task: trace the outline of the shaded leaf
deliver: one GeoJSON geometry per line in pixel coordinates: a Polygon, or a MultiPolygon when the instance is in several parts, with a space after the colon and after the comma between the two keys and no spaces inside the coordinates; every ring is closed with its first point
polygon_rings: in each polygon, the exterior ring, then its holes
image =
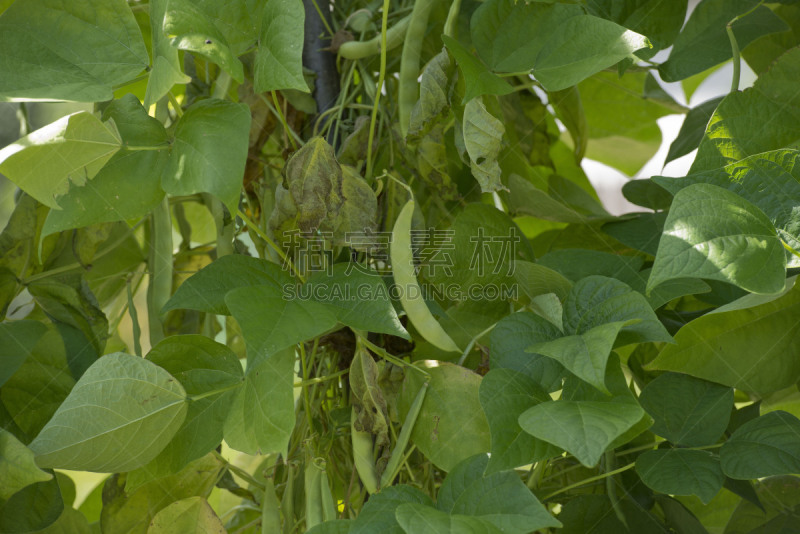
{"type": "Polygon", "coordinates": [[[339,322],[356,329],[387,334],[410,339],[409,334],[402,325],[392,304],[388,290],[377,272],[365,272],[352,264],[333,264],[331,274],[323,272],[315,273],[307,282],[308,288],[298,289],[300,293],[313,295],[314,300],[325,305],[334,314],[339,322]]]}
{"type": "Polygon", "coordinates": [[[596,16],[605,18],[648,37],[653,45],[653,50],[647,51],[647,58],[657,51],[669,47],[679,33],[685,19],[688,0],[588,0],[587,7],[590,13],[596,16]]]}
{"type": "Polygon", "coordinates": [[[674,160],[690,153],[698,147],[703,137],[710,119],[723,97],[717,97],[699,104],[688,111],[676,138],[671,144],[664,163],[665,165],[674,160]]]}
{"type": "Polygon", "coordinates": [[[672,82],[682,80],[732,58],[731,44],[726,31],[726,25],[739,16],[748,13],[747,15],[735,21],[732,26],[740,50],[762,35],[787,30],[786,24],[769,9],[764,6],[755,7],[760,3],[756,0],[705,0],[694,9],[685,26],[675,41],[669,59],[658,68],[663,81],[672,82]],[[697,50],[702,50],[703,54],[698,54],[697,50]]]}
{"type": "Polygon", "coordinates": [[[398,523],[395,517],[395,512],[398,506],[405,503],[416,503],[432,507],[434,504],[432,499],[417,489],[407,485],[390,486],[371,496],[369,500],[364,506],[350,528],[349,534],[371,534],[376,531],[385,534],[406,534],[398,523]]]}
{"type": "Polygon", "coordinates": [[[12,434],[4,429],[0,429],[0,477],[3,481],[0,485],[0,499],[6,501],[19,490],[37,482],[43,482],[52,479],[53,475],[38,468],[34,461],[34,454],[12,434]]]}
{"type": "Polygon", "coordinates": [[[697,495],[706,505],[722,488],[724,478],[718,457],[707,451],[684,449],[662,449],[645,452],[636,458],[636,470],[644,483],[653,490],[672,495],[697,495]]]}
{"type": "Polygon", "coordinates": [[[0,387],[4,384],[20,367],[34,347],[44,335],[47,329],[41,322],[30,320],[17,321],[0,323],[0,347],[4,347],[4,353],[0,370],[0,387]]]}
{"type": "Polygon", "coordinates": [[[0,532],[19,534],[39,531],[54,524],[65,509],[63,497],[56,477],[51,477],[50,480],[37,482],[28,485],[15,493],[6,501],[0,504],[0,532]]]}
{"type": "Polygon", "coordinates": [[[560,450],[545,442],[537,439],[522,430],[518,422],[519,416],[530,407],[542,402],[551,401],[550,396],[543,391],[536,381],[513,369],[491,369],[484,377],[480,386],[480,402],[488,421],[491,435],[491,452],[486,469],[487,474],[535,463],[558,455],[560,450]]]}
{"type": "Polygon", "coordinates": [[[443,35],[442,40],[457,63],[463,74],[466,86],[464,101],[468,102],[482,95],[504,95],[512,92],[513,88],[508,82],[491,72],[481,60],[476,57],[463,45],[458,41],[447,35],[443,35]]]}
{"type": "Polygon", "coordinates": [[[736,479],[753,479],[776,475],[800,473],[800,441],[796,438],[800,432],[800,420],[791,414],[780,410],[765,414],[744,424],[733,433],[720,450],[722,469],[726,476],[736,479]]]}
{"type": "Polygon", "coordinates": [[[733,389],[684,374],[666,373],[657,377],[644,388],[639,399],[641,406],[655,419],[651,432],[667,439],[676,444],[691,447],[697,447],[715,444],[727,427],[733,405],[733,389]]]}

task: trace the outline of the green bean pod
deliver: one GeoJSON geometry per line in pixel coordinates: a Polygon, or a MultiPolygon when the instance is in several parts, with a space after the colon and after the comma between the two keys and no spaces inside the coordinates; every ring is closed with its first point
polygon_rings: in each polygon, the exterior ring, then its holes
{"type": "Polygon", "coordinates": [[[415,203],[413,199],[407,202],[397,218],[393,231],[390,253],[393,273],[396,284],[400,287],[400,299],[409,319],[421,336],[439,349],[450,352],[462,352],[433,316],[425,302],[414,271],[413,254],[411,246],[411,229],[415,203]]]}
{"type": "Polygon", "coordinates": [[[354,408],[351,413],[351,437],[353,452],[353,458],[355,467],[361,481],[368,493],[372,494],[377,492],[379,487],[373,449],[373,438],[372,433],[356,430],[354,424],[356,417],[354,408]]]}
{"type": "Polygon", "coordinates": [[[420,57],[430,13],[435,0],[416,0],[412,9],[411,18],[406,34],[401,58],[398,93],[398,111],[400,127],[403,137],[407,136],[411,112],[419,97],[419,85],[418,80],[420,72],[420,57]]]}
{"type": "Polygon", "coordinates": [[[281,523],[280,510],[281,504],[275,491],[274,482],[272,479],[268,479],[265,484],[264,495],[262,501],[262,518],[261,522],[262,526],[261,530],[262,534],[273,534],[281,532],[281,523]]]}
{"type": "Polygon", "coordinates": [[[425,398],[429,383],[426,381],[419,390],[410,408],[390,458],[380,480],[380,487],[386,487],[392,484],[400,469],[402,460],[404,456],[405,449],[410,439],[411,433],[418,417],[425,398]]]}
{"type": "Polygon", "coordinates": [[[306,528],[308,530],[323,522],[323,510],[321,488],[322,471],[311,458],[306,467],[304,473],[305,514],[306,528]]]}
{"type": "MultiPolygon", "coordinates": [[[[377,36],[367,41],[351,41],[341,44],[336,54],[345,59],[352,60],[362,59],[371,56],[380,54],[381,45],[381,36],[379,33],[377,36]]],[[[402,43],[410,23],[412,15],[408,15],[399,21],[393,26],[386,31],[387,45],[387,51],[395,48],[402,43]]]]}

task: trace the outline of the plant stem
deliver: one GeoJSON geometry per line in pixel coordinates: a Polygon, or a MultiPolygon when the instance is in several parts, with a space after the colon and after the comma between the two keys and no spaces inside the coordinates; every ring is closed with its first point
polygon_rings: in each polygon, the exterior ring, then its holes
{"type": "Polygon", "coordinates": [[[128,304],[128,311],[131,319],[132,325],[134,349],[134,354],[137,356],[142,357],[142,350],[140,341],[141,331],[139,323],[137,310],[134,303],[133,294],[131,287],[131,277],[129,276],[126,281],[126,288],[128,304]]]}
{"type": "MultiPolygon", "coordinates": [[[[606,491],[615,514],[622,524],[627,527],[627,521],[619,503],[619,499],[616,492],[616,484],[613,475],[606,478],[606,491]]],[[[615,466],[615,455],[613,451],[606,451],[604,459],[604,466],[607,472],[611,472],[615,466]]]]}
{"type": "Polygon", "coordinates": [[[349,373],[349,369],[345,369],[327,376],[314,378],[309,379],[294,383],[294,387],[303,387],[309,385],[313,385],[325,382],[339,377],[349,373]]]}
{"type": "Polygon", "coordinates": [[[217,451],[213,449],[212,454],[220,460],[226,464],[226,468],[244,480],[257,487],[263,491],[265,489],[265,485],[256,479],[251,475],[242,469],[236,466],[231,463],[226,459],[217,451]]]}
{"type": "Polygon", "coordinates": [[[246,225],[252,230],[262,239],[267,242],[270,246],[289,267],[294,274],[301,282],[305,282],[304,278],[299,272],[283,250],[262,230],[240,210],[237,210],[237,216],[241,218],[246,225]]]}
{"type": "MultiPolygon", "coordinates": [[[[309,431],[313,436],[314,430],[313,421],[313,417],[311,413],[311,407],[308,384],[302,387],[304,410],[306,413],[307,422],[309,427],[309,431]]],[[[301,365],[301,369],[303,374],[303,382],[307,382],[309,379],[308,367],[304,343],[300,343],[299,348],[301,365]]]]}
{"type": "Polygon", "coordinates": [[[298,147],[292,135],[291,135],[289,127],[286,119],[282,109],[278,101],[276,92],[271,90],[271,97],[275,107],[277,115],[284,129],[287,138],[292,146],[293,150],[297,151],[298,147]]]}
{"type": "Polygon", "coordinates": [[[183,116],[183,111],[181,106],[172,92],[170,90],[167,94],[168,98],[174,109],[177,117],[179,118],[183,116]]]}
{"type": "Polygon", "coordinates": [[[124,145],[120,148],[130,151],[159,151],[167,149],[171,146],[167,142],[167,144],[152,146],[134,146],[124,145]]]}
{"type": "Polygon", "coordinates": [[[592,477],[583,480],[562,488],[544,497],[543,500],[548,500],[555,496],[569,491],[578,487],[586,485],[590,483],[595,482],[625,471],[634,467],[636,462],[633,462],[623,467],[592,477]]]}
{"type": "Polygon", "coordinates": [[[455,32],[457,25],[461,4],[461,0],[453,0],[448,13],[444,26],[443,31],[444,35],[454,38],[456,38],[455,32]]]}
{"type": "Polygon", "coordinates": [[[401,367],[414,369],[422,374],[429,379],[430,375],[424,370],[390,354],[384,349],[368,341],[364,336],[357,332],[358,340],[359,342],[379,356],[392,363],[401,367]]]}
{"type": "Polygon", "coordinates": [[[373,108],[371,116],[367,150],[366,173],[367,181],[373,178],[373,146],[376,122],[381,92],[384,82],[386,70],[387,50],[387,41],[386,36],[388,21],[388,16],[390,5],[390,0],[383,0],[381,35],[380,64],[379,78],[376,87],[376,92],[373,103],[373,108]]]}
{"type": "Polygon", "coordinates": [[[493,330],[496,325],[496,322],[481,332],[471,339],[461,356],[458,362],[458,366],[462,366],[464,362],[473,348],[477,341],[479,339],[493,330]]]}
{"type": "Polygon", "coordinates": [[[732,93],[739,91],[741,62],[739,46],[733,31],[732,25],[739,17],[729,22],[726,26],[726,31],[730,41],[733,54],[733,72],[730,93],[732,93]]]}

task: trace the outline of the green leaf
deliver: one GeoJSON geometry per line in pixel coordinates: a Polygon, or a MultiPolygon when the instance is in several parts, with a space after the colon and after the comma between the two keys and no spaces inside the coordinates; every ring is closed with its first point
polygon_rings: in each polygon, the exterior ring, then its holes
{"type": "Polygon", "coordinates": [[[589,276],[576,283],[564,304],[564,331],[568,334],[582,334],[597,326],[618,321],[638,321],[622,328],[614,346],[621,346],[632,343],[641,343],[649,341],[660,341],[673,342],[672,338],[655,315],[650,305],[642,294],[632,290],[629,286],[617,280],[600,276],[589,276]]]}
{"type": "Polygon", "coordinates": [[[559,187],[565,183],[564,179],[556,175],[547,176],[547,181],[540,187],[512,172],[508,179],[508,204],[512,213],[527,214],[542,219],[562,222],[581,223],[595,219],[609,216],[598,202],[592,200],[585,202],[586,198],[581,198],[577,195],[569,195],[573,198],[567,198],[559,187]]]}
{"type": "Polygon", "coordinates": [[[720,467],[720,461],[718,457],[707,451],[684,449],[660,449],[646,452],[636,458],[636,470],[642,480],[649,488],[662,493],[674,495],[697,495],[706,505],[717,494],[722,487],[725,478],[720,467]]]}
{"type": "Polygon", "coordinates": [[[148,529],[148,534],[182,534],[190,532],[197,534],[219,534],[225,532],[224,525],[209,504],[203,497],[194,496],[173,503],[159,511],[153,518],[148,529]]]}
{"type": "Polygon", "coordinates": [[[800,364],[795,356],[800,348],[799,325],[796,319],[800,304],[800,287],[795,287],[781,295],[771,297],[765,302],[751,302],[752,306],[745,304],[751,300],[744,296],[740,307],[720,309],[690,322],[675,335],[676,345],[665,347],[654,361],[645,367],[649,370],[670,370],[688,374],[729,386],[763,397],[793,384],[800,378],[800,364]]]}
{"type": "Polygon", "coordinates": [[[35,345],[17,370],[0,389],[3,411],[7,410],[9,419],[13,418],[14,426],[4,426],[8,430],[14,432],[22,441],[27,442],[37,435],[67,397],[75,382],[69,367],[69,355],[65,350],[64,342],[56,327],[49,327],[35,345]]]}
{"type": "Polygon", "coordinates": [[[252,286],[269,286],[279,290],[284,287],[295,283],[291,276],[278,265],[269,261],[242,255],[227,255],[217,259],[187,279],[172,296],[161,313],[176,309],[189,309],[217,314],[231,315],[225,303],[225,295],[234,289],[252,286]]]}
{"type": "Polygon", "coordinates": [[[692,277],[729,282],[748,291],[767,294],[780,292],[785,284],[786,255],[782,244],[770,220],[760,209],[738,195],[715,185],[699,183],[684,188],[677,193],[667,219],[651,274],[647,286],[648,291],[662,282],[675,278],[692,277]]]}
{"type": "Polygon", "coordinates": [[[229,291],[225,298],[226,305],[240,326],[250,354],[270,355],[303,341],[311,339],[335,327],[337,323],[336,315],[325,305],[312,301],[294,298],[283,288],[271,285],[243,287],[229,291]]]}
{"type": "Polygon", "coordinates": [[[736,479],[752,479],[785,474],[795,474],[800,472],[800,441],[796,438],[800,432],[800,420],[788,413],[780,410],[765,414],[744,424],[733,433],[720,450],[722,469],[726,476],[736,479]]]}
{"type": "Polygon", "coordinates": [[[412,109],[410,117],[408,139],[418,138],[429,131],[431,127],[436,121],[445,117],[450,108],[449,95],[449,88],[454,71],[454,65],[446,49],[444,49],[439,53],[423,68],[420,81],[420,97],[412,109]]]}
{"type": "Polygon", "coordinates": [[[605,393],[610,394],[605,384],[605,374],[607,362],[615,341],[620,330],[631,321],[617,321],[600,325],[589,329],[579,335],[569,335],[551,341],[538,343],[528,347],[527,352],[540,354],[556,360],[576,376],[592,385],[605,393]]]}
{"type": "Polygon", "coordinates": [[[491,334],[490,369],[509,369],[523,374],[531,378],[543,389],[548,392],[554,391],[561,388],[561,381],[565,372],[562,366],[556,361],[541,355],[527,353],[526,349],[533,344],[558,338],[563,334],[559,328],[547,320],[533,313],[527,312],[518,312],[507,316],[497,323],[491,334]]]}
{"type": "Polygon", "coordinates": [[[750,13],[734,22],[732,26],[739,48],[743,49],[752,41],[763,35],[788,29],[787,25],[767,7],[760,6],[753,10],[759,4],[759,0],[706,0],[697,5],[680,34],[675,40],[669,59],[658,68],[661,78],[667,82],[675,82],[696,74],[725,61],[732,57],[732,49],[726,30],[726,25],[737,17],[746,13],[750,13]]]}
{"type": "Polygon", "coordinates": [[[40,202],[54,209],[59,209],[57,198],[68,192],[71,183],[77,186],[85,186],[121,147],[122,141],[114,122],[103,123],[91,113],[83,111],[63,117],[17,141],[0,151],[0,171],[23,190],[40,202]]]}
{"type": "Polygon", "coordinates": [[[627,499],[619,500],[615,509],[607,495],[579,495],[565,504],[559,517],[565,526],[559,534],[637,534],[643,533],[654,534],[667,534],[671,532],[651,514],[646,512],[637,502],[627,499]],[[620,510],[625,522],[620,521],[615,510],[620,510]]]}
{"type": "Polygon", "coordinates": [[[665,165],[672,161],[690,153],[698,147],[706,130],[706,128],[714,112],[724,97],[717,97],[704,102],[689,110],[682,124],[677,136],[670,146],[665,161],[665,165]]]}
{"type": "Polygon", "coordinates": [[[767,72],[758,78],[751,89],[730,94],[720,103],[710,121],[689,173],[715,169],[754,155],[795,145],[800,138],[800,97],[791,81],[797,78],[800,68],[800,47],[795,47],[779,57],[767,72]]]}
{"type": "MultiPolygon", "coordinates": [[[[235,354],[227,347],[201,335],[183,335],[165,338],[149,351],[146,358],[164,369],[179,381],[189,396],[203,397],[189,401],[185,419],[168,445],[149,463],[140,469],[140,478],[147,480],[178,472],[188,463],[208,453],[223,440],[223,427],[239,384],[244,380],[241,364],[235,354]]],[[[130,473],[127,484],[128,492],[133,487],[131,480],[135,473],[130,473]]]]}
{"type": "Polygon", "coordinates": [[[0,15],[0,71],[6,73],[0,81],[0,99],[67,100],[86,102],[107,101],[113,98],[112,87],[127,82],[142,72],[149,63],[148,54],[139,29],[130,8],[124,0],[90,0],[65,4],[56,0],[34,0],[14,3],[0,15]]]}
{"type": "Polygon", "coordinates": [[[552,251],[538,259],[538,264],[549,268],[561,274],[569,280],[576,282],[591,275],[598,275],[616,279],[625,282],[636,280],[644,261],[641,256],[629,256],[592,250],[567,248],[552,251]]]}
{"type": "Polygon", "coordinates": [[[492,70],[503,72],[522,72],[532,70],[539,53],[549,40],[553,38],[561,24],[573,17],[582,16],[583,12],[580,6],[557,3],[550,5],[539,2],[516,2],[512,0],[487,0],[476,9],[471,18],[471,36],[479,55],[492,70]]]}
{"type": "Polygon", "coordinates": [[[102,488],[102,511],[99,525],[103,532],[116,532],[130,534],[146,534],[151,521],[158,512],[174,502],[194,496],[207,497],[216,483],[223,474],[225,463],[211,453],[202,458],[195,460],[178,473],[151,481],[131,492],[125,492],[125,475],[113,475],[107,479],[102,488]]]}
{"type": "Polygon", "coordinates": [[[175,84],[185,84],[190,82],[191,78],[183,73],[177,48],[173,47],[168,39],[164,34],[162,30],[164,18],[169,0],[150,0],[149,5],[149,13],[152,56],[152,68],[149,74],[145,93],[144,104],[147,109],[167,94],[175,84]]]}
{"type": "Polygon", "coordinates": [[[589,139],[586,156],[616,168],[630,176],[634,176],[656,153],[662,142],[661,131],[656,120],[675,111],[645,94],[647,75],[643,73],[630,72],[621,77],[615,72],[600,72],[578,83],[578,88],[587,122],[589,139]]]}
{"type": "Polygon", "coordinates": [[[186,394],[182,386],[168,373],[149,361],[121,353],[116,353],[102,357],[86,371],[49,422],[30,445],[39,466],[100,472],[124,472],[140,467],[154,458],[167,444],[180,426],[186,415],[186,394]]]}
{"type": "Polygon", "coordinates": [[[406,534],[422,532],[433,534],[499,534],[503,532],[486,520],[479,518],[456,515],[450,515],[430,507],[414,503],[406,503],[399,506],[395,512],[396,518],[406,534]]]}
{"type": "Polygon", "coordinates": [[[591,391],[584,396],[581,383],[576,391],[571,391],[565,386],[562,399],[535,405],[519,415],[519,425],[527,432],[535,437],[553,444],[572,454],[586,467],[594,467],[606,449],[620,437],[642,420],[644,412],[629,390],[617,358],[613,357],[608,365],[606,384],[613,396],[606,396],[590,386],[586,385],[591,391]]]}
{"type": "Polygon", "coordinates": [[[248,151],[251,116],[247,105],[214,99],[209,99],[192,104],[178,121],[168,163],[163,175],[161,185],[166,192],[172,195],[188,195],[205,192],[213,194],[223,202],[231,213],[236,213],[239,199],[248,151]]]}
{"type": "Polygon", "coordinates": [[[505,188],[501,181],[501,170],[497,159],[500,152],[505,127],[503,123],[488,111],[480,97],[468,101],[464,109],[463,124],[464,143],[470,159],[470,167],[473,175],[480,185],[482,192],[494,192],[505,188]]]}
{"type": "Polygon", "coordinates": [[[33,483],[16,492],[7,501],[0,503],[0,532],[18,534],[33,532],[38,532],[54,524],[65,509],[63,497],[56,477],[52,477],[50,480],[33,483]]]}
{"type": "Polygon", "coordinates": [[[655,52],[668,47],[679,33],[685,19],[687,8],[687,0],[589,0],[586,5],[590,14],[607,19],[648,37],[653,45],[652,51],[646,51],[648,57],[652,56],[655,52]]]}
{"type": "Polygon", "coordinates": [[[691,447],[698,447],[715,444],[726,430],[733,406],[733,389],[684,374],[666,373],[657,377],[644,388],[639,399],[641,406],[655,419],[650,431],[676,444],[691,447]]]}
{"type": "Polygon", "coordinates": [[[404,534],[404,530],[400,526],[395,517],[395,512],[398,506],[405,503],[416,503],[431,507],[435,504],[431,498],[417,489],[407,485],[390,486],[371,496],[351,525],[349,534],[371,534],[378,531],[384,534],[404,534]]]}
{"type": "Polygon", "coordinates": [[[163,20],[163,31],[170,39],[171,45],[181,50],[185,50],[202,56],[215,63],[230,74],[232,78],[240,83],[244,80],[243,66],[237,57],[236,51],[226,37],[224,29],[225,25],[224,18],[215,17],[213,4],[209,7],[207,2],[198,3],[187,0],[169,0],[163,20]]]}
{"type": "Polygon", "coordinates": [[[0,347],[4,347],[4,353],[0,370],[0,386],[6,383],[9,378],[16,372],[48,329],[41,322],[30,320],[20,320],[22,321],[4,322],[0,324],[0,347]]]}
{"type": "Polygon", "coordinates": [[[297,290],[304,295],[311,295],[318,302],[325,305],[336,317],[339,322],[353,328],[370,332],[383,333],[410,339],[409,334],[401,324],[392,304],[388,290],[378,272],[365,272],[352,264],[333,264],[331,273],[321,272],[314,274],[303,287],[297,290]]]}
{"type": "MultiPolygon", "coordinates": [[[[653,177],[655,182],[674,194],[690,184],[705,183],[721,187],[735,193],[753,204],[765,213],[776,229],[781,239],[796,250],[800,247],[800,152],[793,150],[777,150],[749,157],[721,168],[688,175],[684,178],[653,177]]],[[[789,266],[799,266],[800,258],[790,255],[789,266]]]]}
{"type": "Polygon", "coordinates": [[[770,8],[778,16],[790,27],[787,31],[768,34],[756,39],[742,51],[742,56],[756,74],[761,75],[769,69],[774,61],[788,50],[800,44],[800,6],[791,2],[785,2],[780,5],[773,4],[770,8]]]}
{"type": "Polygon", "coordinates": [[[479,388],[480,402],[488,421],[491,435],[491,452],[486,469],[487,474],[523,466],[556,456],[560,453],[559,449],[524,432],[518,422],[519,416],[527,409],[537,404],[551,400],[535,380],[513,369],[491,369],[484,377],[479,388]]]}
{"type": "Polygon", "coordinates": [[[295,349],[286,349],[265,357],[253,358],[248,368],[243,386],[238,389],[224,426],[224,434],[225,440],[231,448],[250,454],[263,454],[278,452],[285,454],[295,422],[293,387],[295,360],[295,349]]]}
{"type": "Polygon", "coordinates": [[[504,95],[512,92],[513,88],[508,82],[491,72],[481,60],[476,57],[463,45],[458,41],[447,35],[442,35],[442,39],[452,57],[456,61],[464,76],[466,86],[464,98],[464,102],[470,101],[482,95],[504,95]]]}
{"type": "Polygon", "coordinates": [[[352,520],[338,519],[330,520],[316,525],[305,533],[307,534],[350,534],[353,521],[352,520]]]}
{"type": "Polygon", "coordinates": [[[621,220],[608,223],[603,226],[603,231],[620,242],[632,248],[647,253],[655,257],[666,218],[666,213],[634,213],[621,220]]]}
{"type": "Polygon", "coordinates": [[[42,482],[52,479],[53,475],[39,469],[34,462],[34,453],[9,432],[4,429],[0,429],[0,477],[3,481],[0,485],[0,499],[7,500],[14,494],[23,488],[37,482],[42,482]]]}
{"type": "Polygon", "coordinates": [[[493,525],[501,532],[514,533],[524,533],[548,527],[560,527],[561,523],[551,516],[548,512],[526,487],[513,471],[505,471],[484,475],[489,461],[487,454],[479,454],[462,461],[448,475],[442,484],[437,497],[436,508],[452,515],[462,515],[481,518],[493,525]]]}
{"type": "Polygon", "coordinates": [[[521,285],[520,289],[531,299],[549,293],[555,294],[559,300],[563,300],[569,292],[572,286],[571,282],[556,271],[548,268],[542,265],[524,261],[516,261],[514,264],[514,279],[521,285]]]}
{"type": "Polygon", "coordinates": [[[298,0],[267,0],[263,11],[258,49],[255,58],[254,85],[256,93],[278,90],[295,89],[305,92],[310,92],[304,78],[302,57],[305,13],[302,2],[298,0]]]}
{"type": "Polygon", "coordinates": [[[561,90],[578,83],[592,75],[628,57],[635,51],[651,46],[646,37],[607,20],[588,15],[571,18],[557,27],[553,37],[543,46],[536,59],[534,71],[534,75],[546,90],[551,91],[561,90]]]}
{"type": "Polygon", "coordinates": [[[623,196],[629,201],[637,205],[655,210],[664,210],[669,208],[673,199],[669,193],[653,181],[649,179],[638,179],[629,181],[623,185],[622,190],[623,196]]]}
{"type": "MultiPolygon", "coordinates": [[[[480,405],[479,392],[481,377],[469,370],[451,363],[431,360],[425,360],[416,363],[430,375],[430,383],[411,435],[412,442],[436,466],[445,471],[449,471],[462,460],[479,453],[490,451],[490,436],[488,424],[480,405]]],[[[398,403],[401,418],[405,417],[417,393],[425,380],[419,371],[408,369],[403,383],[398,403]]]]}

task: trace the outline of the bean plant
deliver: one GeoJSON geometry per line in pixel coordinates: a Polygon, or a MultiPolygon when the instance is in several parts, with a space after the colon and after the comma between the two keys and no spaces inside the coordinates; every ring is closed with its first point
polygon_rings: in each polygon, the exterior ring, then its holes
{"type": "Polygon", "coordinates": [[[526,533],[790,533],[800,526],[800,288],[796,282],[800,258],[800,3],[785,0],[546,0],[0,0],[0,96],[18,117],[9,144],[0,150],[0,171],[16,190],[0,243],[0,532],[144,534],[195,533],[431,534],[526,533]],[[607,212],[583,169],[587,157],[635,177],[663,143],[657,119],[678,114],[684,122],[665,159],[687,164],[684,177],[644,176],[626,183],[621,194],[639,209],[619,216],[607,212]],[[728,94],[702,103],[690,97],[705,79],[728,71],[728,94]],[[756,75],[751,87],[744,88],[744,63],[756,75]]]}

